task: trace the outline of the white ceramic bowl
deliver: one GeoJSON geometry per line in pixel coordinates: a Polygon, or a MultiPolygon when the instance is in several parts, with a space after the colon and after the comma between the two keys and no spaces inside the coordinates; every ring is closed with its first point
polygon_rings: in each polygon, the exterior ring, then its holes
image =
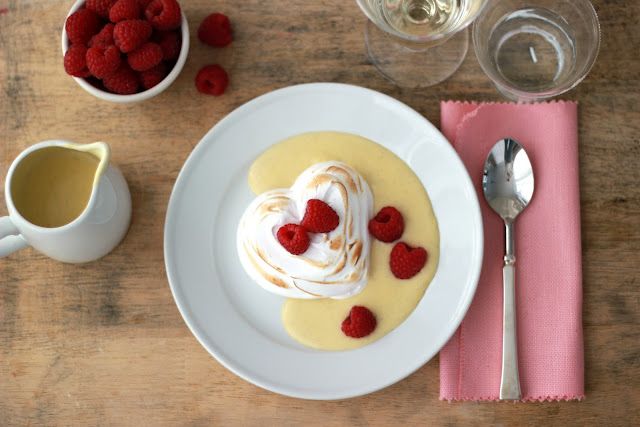
{"type": "MultiPolygon", "coordinates": [[[[166,271],[175,301],[189,328],[200,342],[220,363],[239,376],[263,388],[290,396],[309,399],[344,399],[378,390],[407,376],[433,357],[456,331],[473,298],[482,266],[483,230],[479,204],[473,184],[461,160],[445,137],[420,114],[393,98],[365,88],[335,83],[316,83],[289,87],[271,92],[246,103],[215,124],[194,149],[180,172],[172,192],[165,221],[164,248],[166,271]],[[320,351],[305,347],[291,338],[282,325],[281,310],[284,298],[263,290],[245,273],[235,250],[236,234],[239,218],[254,197],[247,184],[249,166],[259,154],[277,142],[297,134],[323,130],[331,130],[359,135],[381,144],[405,161],[425,186],[437,218],[440,235],[440,257],[436,275],[413,313],[397,328],[379,340],[359,349],[344,351],[320,351]]],[[[426,387],[427,379],[416,380],[426,387]]]]}
{"type": "MultiPolygon", "coordinates": [[[[89,93],[98,98],[104,100],[117,103],[133,103],[143,101],[151,98],[159,94],[169,87],[177,77],[185,64],[189,48],[189,27],[184,12],[182,12],[181,34],[182,38],[181,50],[178,58],[173,68],[165,78],[158,84],[150,89],[135,94],[127,95],[121,95],[108,92],[100,89],[92,85],[85,79],[71,76],[81,87],[89,93]]],[[[69,42],[66,32],[65,25],[63,25],[61,41],[63,57],[69,46],[69,42]]],[[[85,0],[77,0],[73,5],[68,13],[67,17],[84,5],[85,0]]]]}

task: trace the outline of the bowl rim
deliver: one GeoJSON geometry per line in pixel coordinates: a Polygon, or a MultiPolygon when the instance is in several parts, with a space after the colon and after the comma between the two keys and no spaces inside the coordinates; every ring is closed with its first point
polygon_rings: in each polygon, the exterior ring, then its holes
{"type": "MultiPolygon", "coordinates": [[[[92,85],[84,78],[71,76],[79,86],[92,95],[100,99],[117,103],[129,103],[138,102],[149,99],[158,95],[171,85],[175,80],[181,71],[186,61],[190,44],[189,39],[189,28],[187,20],[183,10],[181,8],[181,48],[180,53],[172,69],[162,81],[152,88],[134,94],[126,95],[115,94],[100,89],[92,85]]],[[[70,45],[67,35],[65,25],[62,25],[61,46],[63,57],[70,45]]],[[[68,17],[79,9],[85,4],[86,0],[76,0],[65,18],[65,22],[68,17]]]]}

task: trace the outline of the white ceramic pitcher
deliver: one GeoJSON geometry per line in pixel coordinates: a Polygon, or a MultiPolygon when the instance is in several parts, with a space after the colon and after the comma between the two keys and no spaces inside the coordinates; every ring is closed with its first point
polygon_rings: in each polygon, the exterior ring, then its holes
{"type": "Polygon", "coordinates": [[[122,240],[128,229],[131,215],[131,199],[127,184],[119,169],[109,164],[110,156],[110,147],[105,143],[78,144],[57,140],[52,140],[39,143],[28,148],[19,155],[10,166],[5,184],[5,195],[9,216],[0,218],[0,258],[30,245],[47,256],[63,262],[74,263],[82,263],[97,259],[109,253],[122,240]],[[82,213],[72,221],[59,227],[51,228],[42,227],[31,223],[22,216],[14,204],[11,191],[14,174],[20,167],[22,161],[30,154],[48,147],[56,147],[90,153],[99,160],[90,197],[82,213]]]}

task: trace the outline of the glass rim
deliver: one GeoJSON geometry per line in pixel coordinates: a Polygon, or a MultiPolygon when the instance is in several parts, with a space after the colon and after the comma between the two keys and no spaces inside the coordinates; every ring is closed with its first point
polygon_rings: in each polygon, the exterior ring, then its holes
{"type": "Polygon", "coordinates": [[[526,100],[538,100],[545,99],[560,95],[574,88],[584,80],[594,66],[599,53],[601,41],[601,29],[598,14],[590,0],[583,0],[593,19],[594,19],[595,41],[593,48],[589,52],[589,58],[580,71],[575,73],[575,77],[570,79],[565,83],[543,91],[528,91],[519,89],[485,65],[487,60],[479,54],[479,30],[476,20],[472,29],[472,41],[476,57],[483,71],[496,86],[519,99],[526,100]]]}
{"type": "Polygon", "coordinates": [[[477,11],[466,18],[462,25],[457,26],[448,31],[428,36],[419,36],[409,35],[396,30],[389,25],[381,25],[378,19],[376,19],[369,6],[369,2],[366,0],[356,0],[359,7],[369,20],[381,30],[389,34],[409,42],[422,43],[446,39],[454,34],[467,28],[482,12],[487,4],[489,0],[479,0],[482,4],[478,7],[477,11]]]}

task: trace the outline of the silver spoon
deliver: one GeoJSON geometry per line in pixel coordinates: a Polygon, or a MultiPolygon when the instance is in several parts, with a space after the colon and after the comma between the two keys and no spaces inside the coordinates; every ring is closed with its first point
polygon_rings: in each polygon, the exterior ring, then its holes
{"type": "Polygon", "coordinates": [[[505,138],[495,144],[488,155],[485,164],[482,184],[485,198],[493,210],[501,216],[505,224],[506,249],[504,258],[503,277],[503,338],[502,369],[500,391],[500,400],[521,400],[521,394],[518,367],[515,310],[515,234],[514,224],[516,218],[530,202],[534,191],[534,177],[531,163],[523,147],[513,139],[505,138]]]}

